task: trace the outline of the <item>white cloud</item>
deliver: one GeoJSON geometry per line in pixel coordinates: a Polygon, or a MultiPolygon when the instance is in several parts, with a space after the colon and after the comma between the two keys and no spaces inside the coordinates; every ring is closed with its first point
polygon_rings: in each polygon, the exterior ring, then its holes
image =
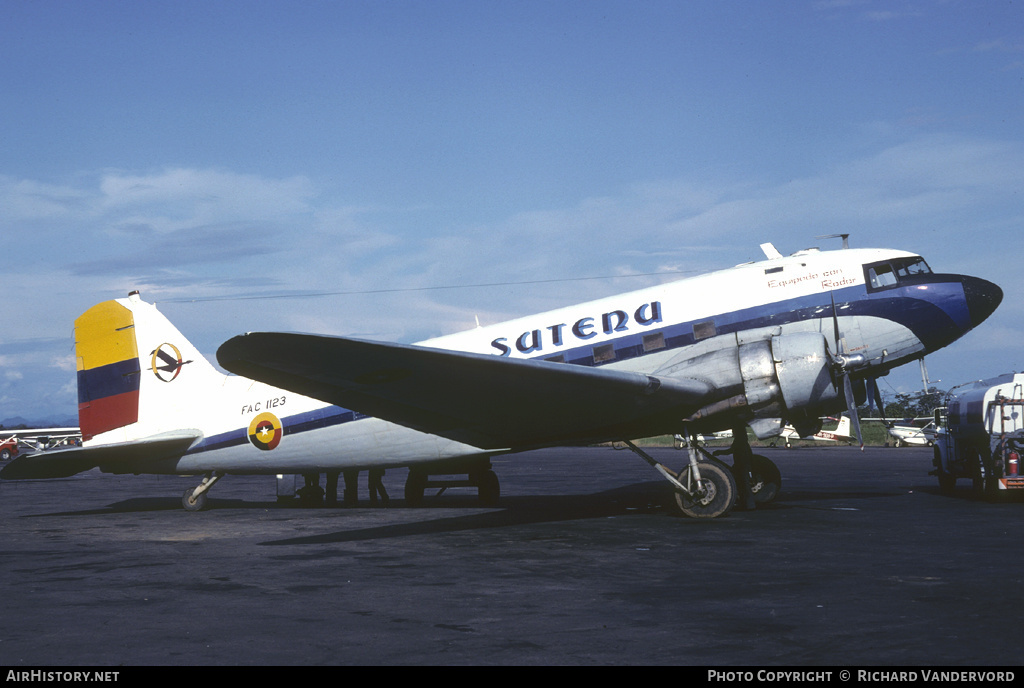
{"type": "Polygon", "coordinates": [[[35,180],[19,180],[4,176],[0,178],[0,207],[4,207],[1,222],[11,225],[28,221],[55,220],[78,216],[86,212],[91,197],[87,190],[68,185],[63,185],[40,182],[35,180]]]}
{"type": "MultiPolygon", "coordinates": [[[[886,246],[921,251],[936,269],[998,278],[989,268],[1022,247],[1016,229],[1022,219],[1017,190],[1024,187],[1024,152],[1018,144],[937,135],[905,141],[857,158],[824,164],[815,174],[790,180],[677,178],[641,182],[613,194],[585,198],[560,208],[530,209],[474,226],[420,222],[417,213],[367,206],[332,204],[305,178],[274,179],[223,171],[172,169],[148,175],[109,172],[63,184],[0,178],[0,198],[18,200],[17,211],[0,219],[15,258],[5,284],[4,316],[25,324],[18,336],[59,342],[45,347],[46,356],[20,355],[10,362],[29,379],[41,379],[43,368],[69,373],[70,321],[91,304],[140,287],[148,301],[265,294],[357,292],[348,296],[254,301],[213,301],[173,307],[168,315],[207,354],[232,334],[253,329],[303,330],[410,341],[473,327],[475,315],[485,324],[664,281],[670,277],[625,278],[663,268],[701,273],[761,257],[758,244],[772,240],[783,253],[823,243],[814,236],[850,231],[853,246],[886,246]],[[437,286],[505,284],[492,288],[409,291],[437,286]],[[6,234],[29,218],[40,231],[6,234]],[[620,277],[605,280],[556,282],[596,276],[620,277]],[[970,234],[979,226],[988,232],[984,242],[970,234]]],[[[1024,312],[1006,305],[992,318],[1001,343],[1024,334],[1024,312]]],[[[971,342],[988,360],[1000,358],[998,346],[983,338],[971,342]]],[[[35,395],[23,379],[16,384],[22,394],[35,395]]],[[[1009,285],[1006,302],[1023,298],[1009,285]]]]}
{"type": "Polygon", "coordinates": [[[141,208],[150,213],[155,209],[166,210],[174,216],[197,222],[208,222],[213,218],[231,217],[236,220],[241,217],[250,218],[275,217],[308,211],[315,192],[309,180],[303,177],[283,179],[267,179],[254,175],[212,170],[202,170],[175,168],[148,175],[134,175],[116,172],[106,172],[99,181],[99,202],[106,211],[122,211],[128,208],[141,208]]]}

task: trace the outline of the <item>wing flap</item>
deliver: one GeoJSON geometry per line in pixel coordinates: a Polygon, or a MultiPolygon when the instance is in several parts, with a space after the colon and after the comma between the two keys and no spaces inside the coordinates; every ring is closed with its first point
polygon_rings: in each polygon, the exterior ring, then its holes
{"type": "Polygon", "coordinates": [[[338,337],[281,333],[249,333],[225,342],[217,352],[219,364],[233,373],[392,422],[485,449],[500,449],[601,441],[667,432],[674,422],[700,406],[710,391],[708,384],[697,380],[654,377],[639,373],[453,351],[338,337]]]}
{"type": "Polygon", "coordinates": [[[201,435],[195,431],[158,436],[140,441],[50,450],[25,454],[14,459],[0,471],[0,479],[41,479],[67,477],[98,467],[105,472],[116,473],[142,472],[160,462],[180,458],[201,435]]]}

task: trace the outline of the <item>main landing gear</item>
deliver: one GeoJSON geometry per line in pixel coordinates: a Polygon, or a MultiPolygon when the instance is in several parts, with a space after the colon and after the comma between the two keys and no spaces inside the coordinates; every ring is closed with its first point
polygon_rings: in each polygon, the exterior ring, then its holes
{"type": "Polygon", "coordinates": [[[696,518],[714,518],[726,515],[734,508],[751,509],[773,502],[781,490],[781,474],[777,466],[768,458],[752,453],[746,439],[746,430],[733,433],[736,438],[730,450],[734,457],[734,465],[730,467],[697,443],[694,437],[687,444],[689,459],[687,466],[681,472],[675,472],[659,462],[631,442],[624,442],[630,449],[660,472],[673,487],[677,507],[685,515],[696,518]]]}
{"type": "Polygon", "coordinates": [[[701,457],[693,442],[689,442],[689,463],[681,472],[676,472],[656,460],[631,442],[626,440],[625,444],[634,452],[662,474],[675,490],[675,500],[678,508],[683,514],[696,518],[714,518],[725,515],[734,507],[737,490],[736,483],[727,466],[717,459],[709,455],[701,457]]]}

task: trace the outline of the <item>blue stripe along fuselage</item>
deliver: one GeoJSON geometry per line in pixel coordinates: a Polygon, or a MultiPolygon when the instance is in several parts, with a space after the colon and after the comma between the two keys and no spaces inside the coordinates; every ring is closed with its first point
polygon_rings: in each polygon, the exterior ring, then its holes
{"type": "MultiPolygon", "coordinates": [[[[602,342],[596,346],[614,345],[614,355],[607,362],[628,360],[644,355],[643,339],[653,334],[662,333],[665,346],[657,351],[681,348],[695,344],[694,325],[712,320],[718,336],[753,329],[778,326],[818,319],[832,319],[832,304],[841,317],[866,316],[893,321],[909,329],[928,351],[938,349],[954,341],[973,326],[965,300],[963,286],[958,275],[929,275],[927,279],[870,293],[863,284],[742,309],[731,312],[629,334],[602,342]]],[[[348,423],[369,416],[335,406],[328,407],[282,418],[285,435],[292,434],[348,423]]],[[[187,453],[194,453],[248,443],[246,428],[234,430],[205,438],[187,453]]],[[[607,365],[594,360],[594,344],[559,350],[558,357],[567,364],[590,366],[607,365]]],[[[665,315],[671,318],[671,303],[663,305],[665,315]]],[[[551,351],[533,357],[543,359],[552,357],[551,351]]]]}

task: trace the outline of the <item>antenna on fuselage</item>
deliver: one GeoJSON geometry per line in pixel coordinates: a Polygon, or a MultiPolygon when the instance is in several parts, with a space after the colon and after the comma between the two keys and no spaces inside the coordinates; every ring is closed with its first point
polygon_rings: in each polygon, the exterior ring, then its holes
{"type": "Polygon", "coordinates": [[[815,238],[825,239],[836,238],[842,238],[842,249],[849,249],[849,233],[842,233],[840,234],[824,235],[816,236],[815,238]]]}

